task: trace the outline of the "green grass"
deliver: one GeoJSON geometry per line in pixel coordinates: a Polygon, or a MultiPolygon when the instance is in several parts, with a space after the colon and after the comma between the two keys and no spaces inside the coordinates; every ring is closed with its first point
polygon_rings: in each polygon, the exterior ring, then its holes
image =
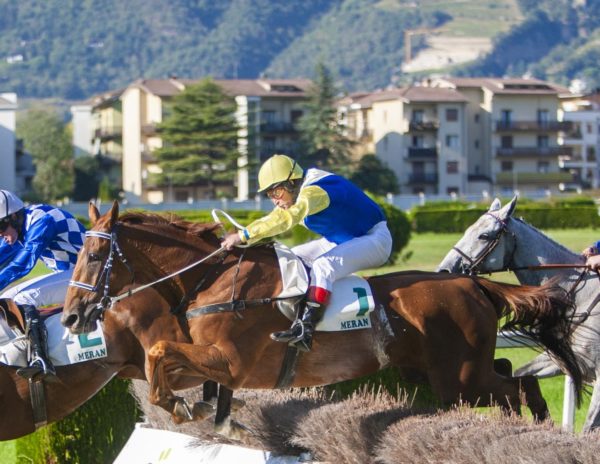
{"type": "MultiPolygon", "coordinates": [[[[410,242],[400,258],[394,265],[382,267],[375,270],[365,271],[363,275],[373,275],[405,270],[434,270],[446,254],[463,234],[422,233],[413,235],[410,242]]],[[[589,228],[588,229],[554,230],[546,232],[552,239],[576,252],[580,252],[583,248],[599,239],[600,231],[589,228]]],[[[540,380],[543,395],[549,406],[551,415],[556,424],[560,424],[562,419],[562,407],[564,384],[564,375],[553,378],[540,380]]],[[[535,350],[526,348],[497,349],[496,358],[504,357],[510,359],[514,368],[521,366],[538,355],[535,350]]],[[[576,413],[575,430],[580,431],[583,424],[589,403],[589,395],[585,396],[582,406],[576,413]]],[[[486,276],[495,280],[513,283],[519,283],[512,273],[499,273],[492,276],[486,276]]]]}

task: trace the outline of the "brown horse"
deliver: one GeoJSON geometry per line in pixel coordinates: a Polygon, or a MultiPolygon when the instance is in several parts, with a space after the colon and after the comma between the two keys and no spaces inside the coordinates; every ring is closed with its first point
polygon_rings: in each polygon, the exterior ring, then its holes
{"type": "MultiPolygon", "coordinates": [[[[67,416],[93,396],[115,376],[144,379],[144,356],[138,342],[127,329],[114,318],[107,317],[104,327],[104,333],[107,346],[107,357],[67,366],[56,367],[58,382],[44,382],[46,408],[45,409],[47,423],[55,422],[67,416]]],[[[0,440],[9,440],[33,433],[36,429],[29,382],[16,374],[16,368],[0,364],[0,440]]],[[[1,300],[0,305],[5,313],[14,314],[19,313],[11,300],[1,300]]]]}
{"type": "MultiPolygon", "coordinates": [[[[73,278],[79,285],[68,289],[62,321],[75,334],[91,330],[106,309],[135,332],[145,346],[157,341],[148,352],[147,377],[151,382],[151,402],[172,411],[179,400],[172,392],[172,373],[211,379],[229,388],[276,388],[287,346],[271,341],[269,333],[289,327],[289,321],[276,309],[273,297],[281,292],[282,285],[275,250],[265,245],[225,253],[220,247],[216,224],[195,224],[150,214],[128,213],[119,218],[117,203],[102,217],[92,204],[89,212],[96,235],[88,237],[80,253],[73,278]],[[177,338],[177,324],[188,324],[191,343],[177,338]],[[182,308],[183,315],[172,315],[182,308]]],[[[507,315],[512,327],[527,331],[550,351],[573,378],[580,393],[581,371],[568,344],[570,329],[568,313],[571,309],[561,290],[550,286],[532,287],[497,283],[476,277],[420,272],[405,272],[369,278],[377,308],[370,318],[373,328],[342,332],[316,332],[312,351],[301,356],[289,385],[303,387],[329,384],[370,374],[390,365],[419,371],[425,375],[440,400],[448,404],[459,400],[482,407],[495,403],[506,409],[520,411],[520,388],[535,418],[544,419],[549,414],[535,377],[509,378],[494,372],[494,354],[498,319],[507,315]]],[[[176,420],[192,418],[176,413],[176,420]]]]}

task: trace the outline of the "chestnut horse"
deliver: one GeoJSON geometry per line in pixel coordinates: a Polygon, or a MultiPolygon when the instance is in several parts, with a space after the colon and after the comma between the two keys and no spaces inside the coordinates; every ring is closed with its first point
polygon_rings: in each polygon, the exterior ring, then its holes
{"type": "MultiPolygon", "coordinates": [[[[56,366],[58,382],[43,382],[47,423],[55,422],[67,416],[93,396],[115,376],[144,379],[144,358],[138,342],[125,327],[112,317],[107,317],[104,326],[104,334],[107,347],[107,357],[66,366],[56,366]]],[[[21,437],[34,432],[37,428],[32,406],[29,382],[16,374],[17,368],[0,364],[0,441],[9,440],[21,437]]],[[[9,309],[6,305],[15,305],[11,300],[0,300],[3,310],[9,309]]]]}
{"type": "MultiPolygon", "coordinates": [[[[74,334],[92,330],[103,313],[112,314],[137,333],[147,347],[149,339],[157,342],[148,352],[147,377],[151,383],[150,401],[168,410],[175,408],[175,420],[187,419],[177,411],[178,398],[173,395],[170,376],[175,373],[213,380],[229,388],[276,388],[287,346],[270,340],[269,334],[289,327],[290,322],[276,307],[274,296],[280,294],[282,285],[276,253],[271,246],[263,245],[226,252],[220,247],[220,224],[200,224],[144,213],[126,213],[119,218],[117,202],[103,217],[92,204],[89,210],[92,227],[81,251],[73,275],[74,285],[67,292],[62,321],[74,334]],[[191,343],[177,339],[173,320],[188,324],[191,343]]],[[[372,328],[341,332],[315,332],[313,350],[300,356],[289,386],[305,387],[329,384],[370,374],[388,366],[417,370],[426,376],[435,394],[444,405],[460,401],[479,406],[498,404],[506,410],[520,411],[522,387],[527,404],[537,419],[549,417],[535,377],[513,378],[494,372],[494,354],[499,317],[507,317],[509,326],[528,333],[548,350],[574,379],[580,393],[582,372],[569,346],[571,306],[561,289],[548,285],[541,287],[518,286],[493,282],[482,278],[414,271],[377,276],[369,278],[377,308],[371,315],[372,328]]]]}

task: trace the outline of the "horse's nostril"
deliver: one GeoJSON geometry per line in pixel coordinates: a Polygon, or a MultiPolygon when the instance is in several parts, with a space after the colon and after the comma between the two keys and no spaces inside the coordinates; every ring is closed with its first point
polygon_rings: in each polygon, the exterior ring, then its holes
{"type": "Polygon", "coordinates": [[[73,326],[77,322],[78,318],[78,316],[74,314],[72,314],[65,318],[63,317],[62,323],[65,327],[69,328],[73,326]]]}

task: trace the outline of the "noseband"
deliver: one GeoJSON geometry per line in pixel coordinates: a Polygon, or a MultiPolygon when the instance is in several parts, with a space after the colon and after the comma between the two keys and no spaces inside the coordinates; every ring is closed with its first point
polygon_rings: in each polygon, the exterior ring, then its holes
{"type": "Polygon", "coordinates": [[[92,310],[92,315],[99,311],[99,319],[102,319],[105,311],[110,308],[119,301],[152,286],[174,277],[204,262],[214,256],[226,250],[224,247],[219,248],[203,258],[181,269],[147,284],[126,291],[116,296],[109,296],[109,284],[115,253],[117,254],[132,276],[132,284],[134,281],[134,273],[132,268],[127,261],[118,244],[116,230],[115,228],[110,233],[95,231],[86,231],[85,238],[92,237],[110,240],[110,252],[102,270],[94,286],[84,282],[71,280],[69,286],[83,289],[93,293],[99,293],[103,282],[103,293],[100,300],[92,310]]]}
{"type": "Polygon", "coordinates": [[[506,260],[506,255],[504,261],[507,264],[501,268],[493,270],[485,271],[485,273],[503,272],[512,269],[513,258],[516,251],[516,238],[514,233],[508,230],[507,221],[502,220],[495,215],[488,212],[485,214],[492,217],[500,226],[500,230],[493,239],[489,241],[480,253],[473,258],[454,245],[452,249],[458,253],[468,264],[463,266],[463,270],[465,274],[473,275],[481,273],[479,268],[485,260],[493,251],[499,243],[503,235],[508,232],[513,239],[514,247],[506,260]]]}

